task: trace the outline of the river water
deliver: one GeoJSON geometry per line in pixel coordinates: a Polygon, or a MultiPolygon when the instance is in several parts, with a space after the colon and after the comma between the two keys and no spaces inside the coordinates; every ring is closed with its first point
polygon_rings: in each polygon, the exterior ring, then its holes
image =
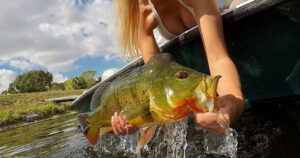
{"type": "Polygon", "coordinates": [[[247,111],[238,124],[234,125],[235,130],[231,128],[227,130],[226,135],[218,136],[209,133],[205,131],[200,127],[195,125],[192,118],[185,119],[175,124],[162,126],[157,130],[156,137],[145,147],[141,148],[137,146],[139,136],[139,132],[134,135],[118,137],[105,135],[100,138],[100,142],[95,146],[90,146],[78,127],[78,124],[75,118],[75,114],[66,115],[28,125],[23,126],[0,132],[0,157],[97,157],[171,157],[254,157],[300,157],[300,139],[296,124],[290,116],[295,116],[294,114],[290,115],[291,111],[285,113],[281,110],[263,111],[256,111],[255,116],[252,111],[247,111]]]}

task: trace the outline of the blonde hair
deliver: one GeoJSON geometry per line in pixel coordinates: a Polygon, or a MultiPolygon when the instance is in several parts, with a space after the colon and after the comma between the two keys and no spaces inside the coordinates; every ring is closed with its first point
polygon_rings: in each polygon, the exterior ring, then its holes
{"type": "Polygon", "coordinates": [[[113,0],[116,18],[115,19],[115,23],[119,32],[119,44],[121,52],[121,53],[125,59],[131,59],[139,56],[138,39],[138,34],[139,14],[139,7],[138,0],[113,0]]]}

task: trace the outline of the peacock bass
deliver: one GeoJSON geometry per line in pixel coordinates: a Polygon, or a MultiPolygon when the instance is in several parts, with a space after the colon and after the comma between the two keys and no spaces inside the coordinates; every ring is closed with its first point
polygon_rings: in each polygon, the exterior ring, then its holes
{"type": "Polygon", "coordinates": [[[198,113],[209,112],[213,111],[217,85],[220,76],[213,77],[201,73],[183,66],[173,61],[171,55],[166,53],[162,53],[152,57],[145,65],[130,70],[122,74],[112,82],[103,84],[95,91],[90,105],[93,112],[89,114],[79,114],[77,118],[80,124],[84,134],[92,145],[96,144],[99,138],[99,134],[103,134],[112,131],[111,124],[111,118],[115,112],[119,112],[122,118],[129,123],[138,127],[150,127],[142,132],[139,144],[141,146],[146,144],[153,138],[157,124],[173,122],[185,117],[193,112],[198,113]]]}

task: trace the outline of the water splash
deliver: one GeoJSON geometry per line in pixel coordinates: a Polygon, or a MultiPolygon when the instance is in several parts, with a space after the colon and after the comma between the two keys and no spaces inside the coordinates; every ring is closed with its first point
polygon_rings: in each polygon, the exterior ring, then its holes
{"type": "Polygon", "coordinates": [[[188,131],[187,132],[188,124],[188,119],[186,118],[174,124],[168,124],[160,126],[157,133],[155,138],[143,149],[142,148],[142,152],[147,153],[147,156],[152,157],[159,157],[176,158],[176,157],[180,158],[185,157],[186,150],[187,146],[187,141],[186,139],[188,131]]]}
{"type": "Polygon", "coordinates": [[[234,129],[230,128],[226,128],[225,130],[225,134],[223,135],[216,135],[209,132],[205,132],[204,141],[204,146],[207,154],[214,154],[227,156],[233,158],[237,156],[237,147],[238,143],[237,138],[238,134],[237,133],[234,129]]]}
{"type": "Polygon", "coordinates": [[[206,155],[212,155],[219,156],[221,155],[229,157],[236,157],[237,149],[237,134],[235,130],[230,128],[226,129],[226,135],[217,135],[207,132],[200,127],[195,125],[195,124],[187,118],[173,124],[168,124],[162,125],[158,128],[155,136],[151,142],[147,145],[143,147],[139,147],[138,144],[140,132],[136,132],[136,134],[131,135],[127,135],[118,137],[118,136],[105,135],[101,137],[99,142],[96,148],[97,150],[97,155],[105,156],[110,157],[152,157],[180,158],[199,157],[206,157],[206,155]]]}

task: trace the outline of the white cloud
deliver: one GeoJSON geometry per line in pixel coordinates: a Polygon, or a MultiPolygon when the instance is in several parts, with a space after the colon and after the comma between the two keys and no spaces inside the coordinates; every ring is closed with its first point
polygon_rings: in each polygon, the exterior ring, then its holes
{"type": "Polygon", "coordinates": [[[96,0],[84,5],[80,3],[77,5],[75,1],[65,0],[55,0],[47,1],[33,0],[29,1],[25,0],[19,0],[17,1],[2,1],[0,7],[0,32],[1,36],[0,43],[0,64],[10,63],[11,66],[18,68],[22,70],[31,69],[33,65],[47,68],[49,72],[59,72],[68,71],[76,68],[74,62],[80,58],[86,56],[103,56],[111,54],[115,57],[117,52],[116,41],[116,36],[113,32],[112,19],[112,10],[110,1],[106,0],[96,0]],[[13,59],[25,59],[21,61],[13,59]]]}
{"type": "Polygon", "coordinates": [[[9,62],[10,66],[17,68],[24,71],[25,70],[32,70],[34,67],[34,65],[28,62],[23,60],[18,60],[18,59],[16,60],[10,60],[9,62]]]}
{"type": "Polygon", "coordinates": [[[14,81],[17,75],[16,74],[16,73],[10,70],[4,69],[0,69],[0,93],[3,91],[8,89],[10,83],[14,81]]]}
{"type": "Polygon", "coordinates": [[[4,61],[0,60],[0,65],[2,65],[6,64],[6,61],[4,61]]]}
{"type": "Polygon", "coordinates": [[[105,56],[104,54],[104,59],[107,61],[115,60],[119,60],[122,61],[122,58],[119,56],[115,54],[106,54],[105,56]]]}
{"type": "Polygon", "coordinates": [[[111,76],[112,75],[119,71],[119,69],[115,68],[112,68],[105,70],[102,75],[101,79],[104,80],[111,76]]]}
{"type": "Polygon", "coordinates": [[[58,73],[54,73],[53,76],[53,82],[61,83],[65,82],[68,78],[63,76],[62,74],[58,73]]]}

